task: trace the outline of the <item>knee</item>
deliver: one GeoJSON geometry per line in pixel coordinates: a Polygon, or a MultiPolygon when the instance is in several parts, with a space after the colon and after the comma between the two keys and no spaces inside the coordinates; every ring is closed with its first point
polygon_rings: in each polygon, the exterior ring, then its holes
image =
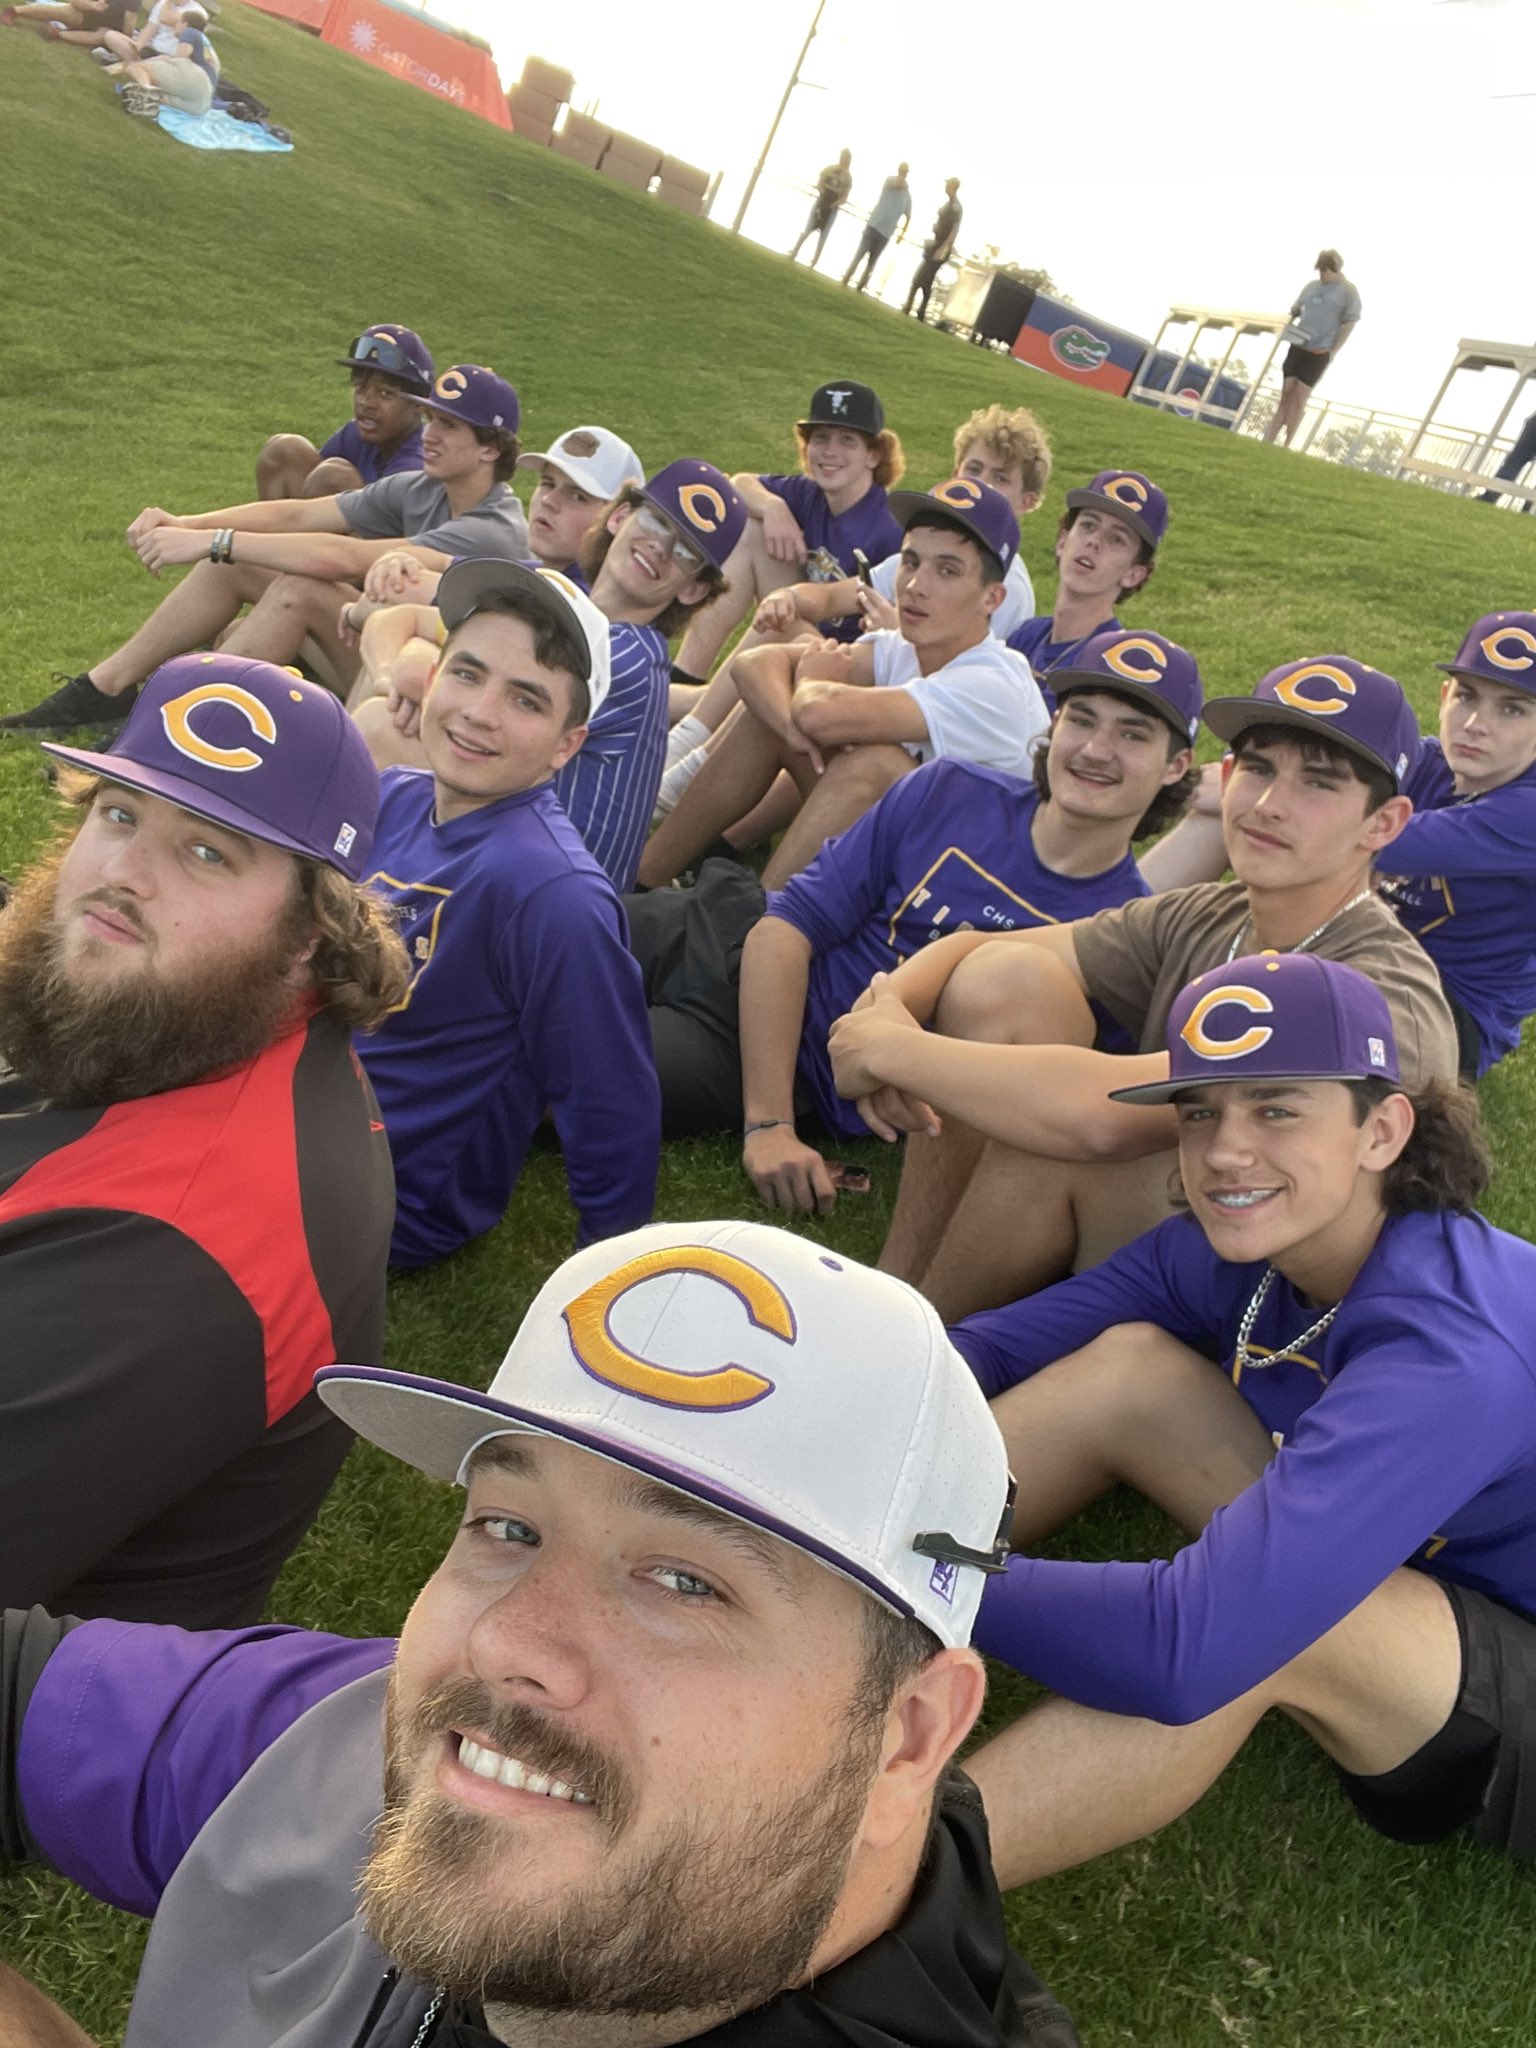
{"type": "Polygon", "coordinates": [[[305,499],[332,497],[361,486],[363,478],[354,466],[344,459],[334,457],[317,463],[304,478],[299,496],[305,499]]]}
{"type": "Polygon", "coordinates": [[[312,444],[302,435],[284,432],[272,435],[263,445],[257,456],[256,469],[258,479],[282,476],[298,478],[306,475],[315,462],[315,451],[312,444]]]}
{"type": "Polygon", "coordinates": [[[977,948],[956,966],[941,996],[934,1021],[944,1035],[1000,1043],[1092,1043],[1092,1015],[1077,983],[1065,965],[1042,948],[1002,940],[977,948]]]}
{"type": "Polygon", "coordinates": [[[314,596],[316,586],[313,579],[301,575],[281,574],[274,577],[264,594],[262,602],[269,608],[291,613],[302,613],[307,615],[314,596]]]}
{"type": "Polygon", "coordinates": [[[873,743],[845,747],[828,758],[822,780],[824,786],[861,794],[871,801],[892,785],[912,763],[900,746],[873,743]]]}

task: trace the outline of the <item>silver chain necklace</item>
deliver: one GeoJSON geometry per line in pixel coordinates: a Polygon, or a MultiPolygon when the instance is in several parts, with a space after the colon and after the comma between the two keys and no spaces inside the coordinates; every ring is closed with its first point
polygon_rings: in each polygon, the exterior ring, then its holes
{"type": "Polygon", "coordinates": [[[1248,1348],[1248,1342],[1259,1311],[1276,1277],[1276,1269],[1271,1265],[1266,1270],[1248,1303],[1240,1321],[1234,1353],[1234,1383],[1248,1369],[1266,1369],[1293,1359],[1327,1330],[1335,1318],[1342,1303],[1335,1303],[1304,1332],[1281,1350],[1260,1359],[1252,1357],[1248,1348]]]}
{"type": "MultiPolygon", "coordinates": [[[[1363,889],[1328,917],[1295,946],[1287,950],[1294,952],[1304,952],[1320,938],[1335,921],[1373,894],[1370,886],[1363,889]]],[[[1234,936],[1226,958],[1226,964],[1230,964],[1238,955],[1240,943],[1252,926],[1251,910],[1234,936]]]]}

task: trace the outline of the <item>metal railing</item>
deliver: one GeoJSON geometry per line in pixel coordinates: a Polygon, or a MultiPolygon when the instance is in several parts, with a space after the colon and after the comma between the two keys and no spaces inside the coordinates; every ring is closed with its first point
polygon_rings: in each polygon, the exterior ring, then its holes
{"type": "MultiPolygon", "coordinates": [[[[1340,464],[1394,477],[1400,474],[1405,453],[1422,422],[1416,417],[1324,399],[1309,402],[1295,436],[1294,449],[1340,464]]],[[[1457,475],[1405,475],[1403,479],[1453,495],[1484,488],[1510,489],[1492,474],[1514,442],[1505,436],[1485,447],[1485,435],[1480,430],[1434,424],[1420,435],[1415,460],[1457,475]],[[1476,471],[1467,466],[1477,450],[1482,449],[1482,467],[1476,471]]],[[[1279,390],[1267,388],[1255,392],[1236,430],[1261,439],[1278,403],[1279,390]]]]}

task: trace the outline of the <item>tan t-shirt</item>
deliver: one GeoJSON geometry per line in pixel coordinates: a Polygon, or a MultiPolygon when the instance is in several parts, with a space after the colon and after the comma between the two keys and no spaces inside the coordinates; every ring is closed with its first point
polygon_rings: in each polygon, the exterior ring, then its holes
{"type": "MultiPolygon", "coordinates": [[[[1073,927],[1074,945],[1087,989],[1137,1040],[1142,1053],[1165,1050],[1167,1017],[1176,994],[1199,974],[1225,963],[1236,938],[1239,954],[1256,950],[1246,928],[1249,911],[1247,889],[1235,880],[1178,888],[1101,912],[1073,927]]],[[[1456,1029],[1435,968],[1426,952],[1384,904],[1374,896],[1341,914],[1306,950],[1357,968],[1380,988],[1391,1010],[1404,1086],[1414,1091],[1433,1078],[1456,1082],[1458,1070],[1456,1029]]]]}

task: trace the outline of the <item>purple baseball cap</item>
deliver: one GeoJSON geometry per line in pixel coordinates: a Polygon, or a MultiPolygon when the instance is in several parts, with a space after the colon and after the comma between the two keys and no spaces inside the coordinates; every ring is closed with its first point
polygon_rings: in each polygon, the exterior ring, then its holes
{"type": "Polygon", "coordinates": [[[1067,492],[1066,503],[1068,510],[1096,509],[1108,512],[1119,519],[1155,550],[1165,536],[1169,519],[1167,496],[1141,472],[1107,470],[1097,474],[1087,487],[1067,492]]]}
{"type": "Polygon", "coordinates": [[[452,367],[437,377],[423,403],[425,408],[483,430],[517,431],[520,418],[520,403],[515,389],[495,372],[483,366],[463,364],[452,367]]]}
{"type": "Polygon", "coordinates": [[[715,568],[722,569],[746,528],[746,508],[731,481],[712,464],[687,457],[667,465],[641,486],[640,496],[656,507],[715,568]]]}
{"type": "Polygon", "coordinates": [[[1311,954],[1264,952],[1211,969],[1182,989],[1171,1007],[1167,1024],[1169,1079],[1109,1092],[1112,1100],[1141,1104],[1165,1104],[1188,1088],[1226,1082],[1384,1079],[1396,1085],[1401,1078],[1390,1010],[1381,990],[1356,968],[1311,954]]]}
{"type": "Polygon", "coordinates": [[[1463,675],[1536,694],[1536,612],[1512,611],[1484,615],[1469,629],[1454,660],[1434,665],[1452,675],[1463,675]]]}
{"type": "Polygon", "coordinates": [[[1291,726],[1326,738],[1387,772],[1400,792],[1419,758],[1421,743],[1416,717],[1396,679],[1349,657],[1330,654],[1287,663],[1265,675],[1250,698],[1219,698],[1206,704],[1203,716],[1208,728],[1230,743],[1257,724],[1291,726]]]}
{"type": "Polygon", "coordinates": [[[326,865],[357,881],[372,844],[379,803],[379,775],[358,728],[332,693],[268,662],[209,653],[184,656],[165,663],[148,679],[111,749],[100,753],[45,743],[44,752],[116,784],[162,798],[200,817],[326,865]]]}
{"type": "Polygon", "coordinates": [[[1009,502],[999,491],[974,479],[952,478],[926,492],[900,491],[889,494],[888,506],[904,531],[923,513],[938,513],[947,522],[961,526],[1007,570],[1019,550],[1019,522],[1009,502]]]}
{"type": "Polygon", "coordinates": [[[1114,627],[1095,635],[1079,647],[1071,666],[1051,670],[1050,685],[1059,702],[1077,690],[1105,690],[1140,703],[1159,714],[1186,743],[1192,743],[1197,733],[1203,704],[1203,687],[1195,658],[1185,649],[1155,632],[1131,632],[1114,627]]]}
{"type": "Polygon", "coordinates": [[[425,396],[431,389],[435,373],[433,358],[418,334],[406,327],[393,324],[379,324],[366,329],[351,343],[347,358],[334,359],[339,365],[353,370],[372,369],[399,382],[416,395],[425,396]]]}

